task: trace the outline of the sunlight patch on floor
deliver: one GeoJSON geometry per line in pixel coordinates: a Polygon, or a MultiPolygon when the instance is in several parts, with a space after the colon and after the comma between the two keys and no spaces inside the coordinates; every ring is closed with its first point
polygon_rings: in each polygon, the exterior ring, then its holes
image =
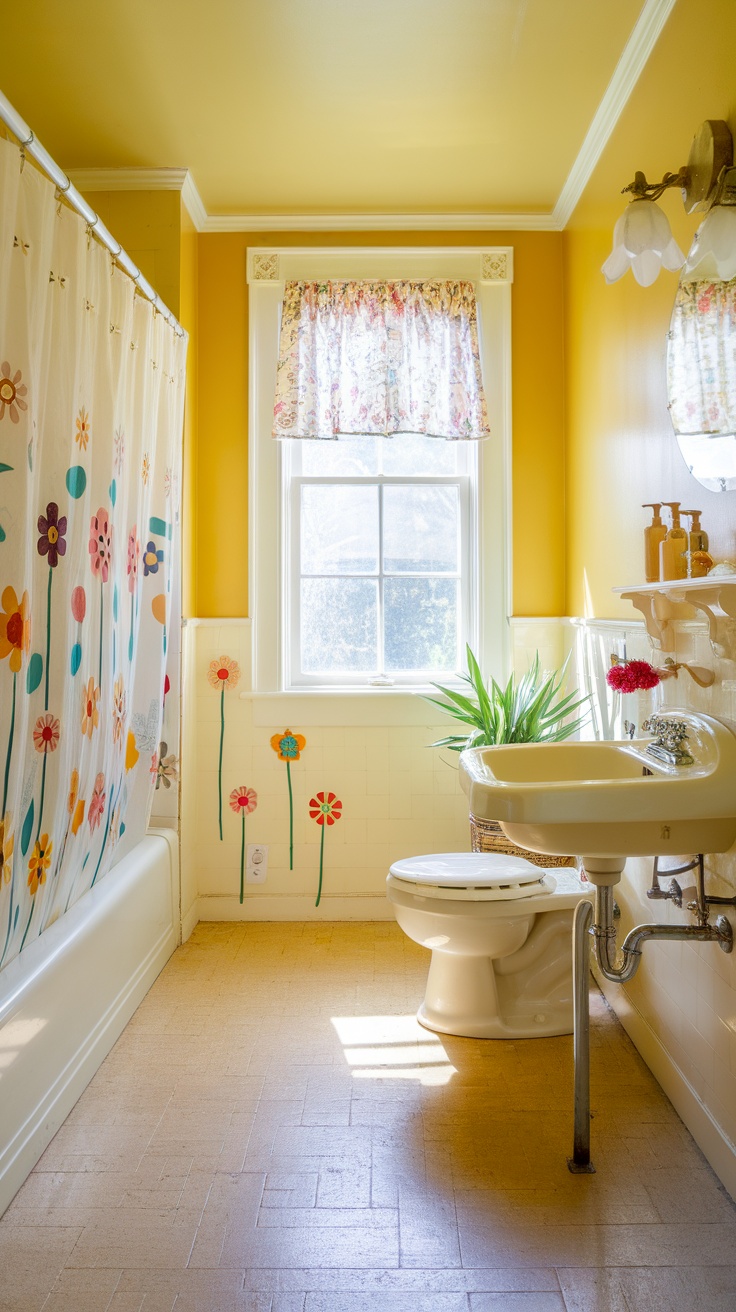
{"type": "Polygon", "coordinates": [[[331,1018],[354,1079],[404,1079],[435,1086],[447,1084],[456,1073],[438,1036],[422,1027],[413,1015],[398,1016],[363,1016],[331,1018]]]}

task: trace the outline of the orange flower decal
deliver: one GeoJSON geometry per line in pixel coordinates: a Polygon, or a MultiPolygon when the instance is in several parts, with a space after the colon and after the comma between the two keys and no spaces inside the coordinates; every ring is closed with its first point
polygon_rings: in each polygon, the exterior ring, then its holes
{"type": "Polygon", "coordinates": [[[332,826],[341,818],[342,803],[333,792],[326,793],[320,791],[309,803],[309,810],[310,818],[314,819],[321,826],[325,825],[332,826]]]}
{"type": "Polygon", "coordinates": [[[94,684],[94,678],[90,677],[83,695],[81,730],[91,741],[94,730],[98,725],[99,721],[98,703],[100,695],[100,688],[94,684]]]}
{"type": "Polygon", "coordinates": [[[0,660],[9,656],[9,667],[14,674],[20,672],[23,656],[30,646],[30,619],[28,615],[28,593],[24,592],[20,601],[11,585],[3,590],[0,600],[2,607],[0,614],[0,660]]]}
{"type": "Polygon", "coordinates": [[[0,365],[0,421],[4,418],[7,409],[12,423],[18,424],[20,417],[20,411],[27,411],[27,403],[23,399],[27,394],[27,387],[21,382],[22,376],[20,369],[12,373],[10,364],[6,361],[0,365]]]}
{"type": "Polygon", "coordinates": [[[270,742],[271,747],[277,754],[279,759],[287,762],[300,759],[301,751],[306,747],[306,740],[302,735],[292,733],[291,729],[285,729],[282,734],[277,734],[271,737],[270,742]]]}
{"type": "Polygon", "coordinates": [[[35,896],[39,886],[45,883],[47,871],[49,867],[53,845],[48,834],[44,833],[36,842],[28,866],[28,886],[30,890],[31,896],[35,896]]]}
{"type": "Polygon", "coordinates": [[[240,668],[237,662],[224,655],[210,663],[207,675],[210,685],[217,690],[234,688],[240,680],[240,668]]]}

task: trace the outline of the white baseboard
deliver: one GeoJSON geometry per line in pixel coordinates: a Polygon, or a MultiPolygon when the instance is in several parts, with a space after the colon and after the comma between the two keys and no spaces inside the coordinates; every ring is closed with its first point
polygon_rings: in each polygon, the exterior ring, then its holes
{"type": "Polygon", "coordinates": [[[0,979],[0,1041],[12,1060],[3,1070],[0,1110],[0,1215],[4,1211],[75,1104],[177,945],[178,925],[172,913],[172,890],[176,884],[175,838],[148,837],[74,907],[5,968],[0,979]]]}
{"type": "Polygon", "coordinates": [[[181,925],[181,942],[184,943],[188,940],[201,917],[199,910],[199,899],[195,899],[189,910],[182,916],[181,925]]]}
{"type": "Polygon", "coordinates": [[[272,921],[289,922],[312,921],[393,921],[394,916],[385,894],[355,896],[323,895],[318,908],[311,896],[250,896],[246,895],[243,904],[234,896],[200,896],[197,903],[197,921],[272,921]]]}
{"type": "MultiPolygon", "coordinates": [[[[623,988],[606,980],[594,969],[595,979],[643,1059],[661,1086],[716,1174],[732,1198],[736,1201],[736,1146],[718,1123],[641,1013],[633,1004],[623,988]]],[[[595,1145],[592,1144],[592,1155],[595,1160],[595,1145]]]]}

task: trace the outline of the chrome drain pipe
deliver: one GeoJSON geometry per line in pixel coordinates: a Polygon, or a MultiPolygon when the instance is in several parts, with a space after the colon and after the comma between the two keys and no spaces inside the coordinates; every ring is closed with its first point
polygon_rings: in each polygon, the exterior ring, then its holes
{"type": "Polygon", "coordinates": [[[689,907],[698,915],[699,923],[694,925],[645,924],[630,930],[619,950],[616,941],[613,890],[610,874],[599,884],[596,873],[590,871],[587,876],[595,886],[595,912],[587,900],[578,903],[573,922],[574,1071],[574,1133],[573,1156],[567,1160],[571,1173],[593,1173],[595,1169],[590,1160],[590,1077],[589,998],[590,940],[592,935],[595,958],[602,975],[611,982],[626,983],[634,976],[639,966],[644,945],[650,941],[717,942],[725,953],[733,950],[733,929],[725,916],[719,916],[714,925],[707,922],[707,901],[703,896],[700,882],[698,901],[689,907]]]}

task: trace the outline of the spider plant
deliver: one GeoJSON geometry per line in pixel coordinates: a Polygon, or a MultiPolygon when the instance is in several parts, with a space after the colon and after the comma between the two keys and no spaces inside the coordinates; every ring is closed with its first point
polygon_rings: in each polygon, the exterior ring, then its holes
{"type": "Polygon", "coordinates": [[[472,650],[466,646],[468,673],[460,677],[469,685],[472,695],[468,696],[438,684],[433,685],[447,700],[443,702],[433,697],[426,698],[467,727],[463,733],[450,735],[431,744],[458,752],[470,747],[517,743],[561,741],[568,738],[586,721],[587,712],[574,718],[575,712],[589,703],[590,696],[578,697],[576,691],[565,696],[560,695],[567,669],[567,660],[559,672],[542,672],[538,651],[529,670],[519,680],[513,673],[504,689],[493,678],[487,686],[472,650]]]}

